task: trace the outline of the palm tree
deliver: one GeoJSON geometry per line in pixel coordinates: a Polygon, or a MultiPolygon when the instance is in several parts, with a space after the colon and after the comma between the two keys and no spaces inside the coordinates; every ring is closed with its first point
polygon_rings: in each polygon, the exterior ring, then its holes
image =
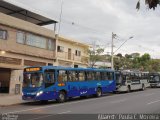
{"type": "MultiPolygon", "coordinates": [[[[160,5],[160,0],[145,0],[145,4],[147,5],[149,9],[152,9],[153,7],[154,11],[158,4],[160,5]]],[[[140,9],[140,0],[137,2],[136,9],[140,9]]]]}

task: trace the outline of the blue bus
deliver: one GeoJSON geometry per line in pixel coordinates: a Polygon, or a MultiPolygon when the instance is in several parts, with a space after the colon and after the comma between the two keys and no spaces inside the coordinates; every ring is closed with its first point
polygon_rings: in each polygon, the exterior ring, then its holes
{"type": "Polygon", "coordinates": [[[22,94],[22,99],[28,101],[32,100],[37,101],[47,102],[49,100],[56,100],[59,102],[65,102],[68,98],[79,97],[94,95],[98,97],[100,97],[103,93],[107,92],[111,92],[115,91],[116,87],[115,77],[115,73],[113,70],[105,69],[84,68],[69,68],[57,66],[42,66],[40,67],[28,67],[24,69],[24,74],[22,94]]]}

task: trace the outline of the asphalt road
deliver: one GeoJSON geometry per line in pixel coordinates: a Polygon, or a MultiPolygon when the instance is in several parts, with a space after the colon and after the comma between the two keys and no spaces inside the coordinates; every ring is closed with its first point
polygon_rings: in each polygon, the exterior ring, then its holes
{"type": "MultiPolygon", "coordinates": [[[[117,94],[113,94],[105,95],[99,98],[93,98],[93,97],[85,99],[81,99],[77,98],[64,103],[57,103],[53,101],[48,103],[49,104],[41,104],[37,102],[27,103],[22,104],[13,106],[4,107],[0,107],[0,113],[4,113],[21,114],[51,114],[47,116],[50,117],[50,115],[71,114],[98,114],[96,113],[105,114],[114,113],[118,114],[129,113],[147,113],[145,114],[152,113],[159,113],[160,115],[160,88],[150,89],[150,88],[143,91],[139,91],[128,93],[117,94]]],[[[36,118],[39,119],[41,118],[36,118]]]]}

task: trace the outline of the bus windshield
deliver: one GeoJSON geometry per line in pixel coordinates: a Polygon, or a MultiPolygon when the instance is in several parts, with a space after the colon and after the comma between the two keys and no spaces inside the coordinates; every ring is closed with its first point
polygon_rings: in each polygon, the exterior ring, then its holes
{"type": "Polygon", "coordinates": [[[24,87],[40,87],[42,85],[43,81],[43,77],[42,73],[28,73],[24,74],[23,88],[24,87]]]}
{"type": "Polygon", "coordinates": [[[159,76],[150,76],[149,82],[152,83],[160,82],[159,76]]]}

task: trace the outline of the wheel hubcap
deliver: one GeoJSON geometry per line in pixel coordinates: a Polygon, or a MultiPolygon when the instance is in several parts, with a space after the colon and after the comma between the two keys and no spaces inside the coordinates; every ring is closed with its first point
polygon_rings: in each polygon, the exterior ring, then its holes
{"type": "Polygon", "coordinates": [[[97,93],[98,93],[98,96],[101,96],[101,91],[99,89],[97,93]]]}
{"type": "Polygon", "coordinates": [[[63,102],[64,98],[64,95],[62,94],[61,93],[59,97],[63,102]]]}

